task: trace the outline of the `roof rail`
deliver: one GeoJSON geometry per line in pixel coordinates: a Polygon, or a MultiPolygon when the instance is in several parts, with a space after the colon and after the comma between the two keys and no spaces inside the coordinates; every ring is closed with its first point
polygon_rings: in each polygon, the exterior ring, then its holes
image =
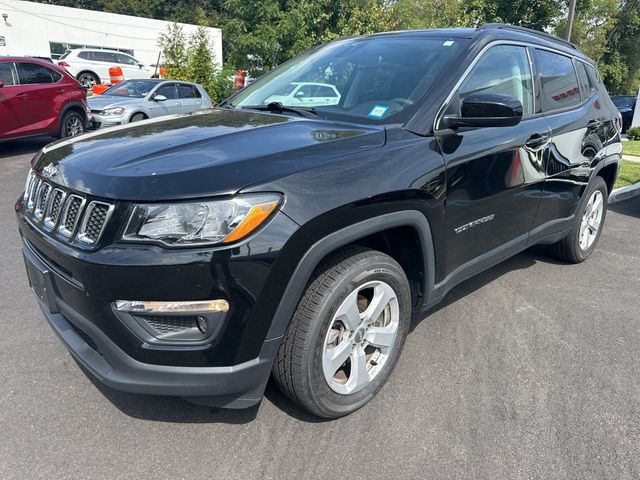
{"type": "Polygon", "coordinates": [[[498,23],[490,23],[481,26],[477,28],[478,31],[496,29],[512,30],[535,35],[557,43],[560,43],[570,47],[578,51],[577,45],[572,42],[560,38],[554,35],[544,32],[525,27],[518,26],[510,24],[498,23]]]}

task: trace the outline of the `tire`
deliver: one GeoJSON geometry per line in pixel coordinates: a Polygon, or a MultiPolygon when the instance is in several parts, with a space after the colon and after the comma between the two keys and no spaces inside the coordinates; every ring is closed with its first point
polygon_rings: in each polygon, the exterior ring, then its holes
{"type": "Polygon", "coordinates": [[[59,138],[63,138],[76,136],[84,133],[85,129],[85,118],[81,115],[75,111],[69,111],[65,113],[62,119],[60,127],[59,138]]]}
{"type": "Polygon", "coordinates": [[[87,88],[91,88],[95,85],[100,83],[100,80],[97,75],[92,72],[88,71],[83,71],[78,74],[76,78],[80,83],[83,86],[87,88]]]}
{"type": "Polygon", "coordinates": [[[136,113],[131,117],[129,122],[131,123],[141,121],[146,119],[147,118],[146,115],[145,115],[141,113],[136,113]]]}
{"type": "Polygon", "coordinates": [[[408,281],[404,272],[396,261],[383,253],[359,247],[348,247],[322,263],[316,270],[299,303],[284,337],[273,368],[273,376],[280,389],[297,404],[319,417],[336,418],[352,413],[371,400],[388,379],[401,353],[409,327],[411,315],[411,295],[408,281]],[[371,306],[371,314],[377,309],[384,308],[378,319],[368,318],[366,306],[371,306]],[[346,358],[343,364],[338,360],[331,362],[334,353],[339,359],[346,358]],[[351,371],[352,364],[362,368],[351,371]],[[350,311],[353,315],[340,315],[350,311]],[[337,364],[341,366],[332,374],[337,364]],[[381,302],[375,298],[385,298],[381,302]],[[347,325],[359,325],[354,328],[347,325]]]}
{"type": "Polygon", "coordinates": [[[580,263],[587,259],[595,248],[602,232],[607,210],[608,188],[603,178],[598,176],[585,193],[585,201],[580,214],[576,216],[574,227],[565,238],[549,247],[549,252],[556,258],[572,263],[580,263]],[[585,233],[589,234],[585,239],[585,233]]]}

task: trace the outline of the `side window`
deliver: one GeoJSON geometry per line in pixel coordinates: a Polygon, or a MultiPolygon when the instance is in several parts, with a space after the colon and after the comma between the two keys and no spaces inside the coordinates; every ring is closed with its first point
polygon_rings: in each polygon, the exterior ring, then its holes
{"type": "Polygon", "coordinates": [[[31,63],[21,62],[16,64],[19,78],[21,84],[49,84],[54,83],[53,72],[45,67],[31,63]]]}
{"type": "Polygon", "coordinates": [[[319,86],[318,88],[318,92],[317,92],[319,97],[336,97],[335,91],[332,88],[324,86],[319,86]]]}
{"type": "Polygon", "coordinates": [[[5,86],[11,86],[17,84],[13,67],[13,63],[7,63],[0,63],[0,78],[4,83],[5,86]]]}
{"type": "Polygon", "coordinates": [[[138,66],[138,62],[134,59],[133,58],[123,54],[116,54],[117,59],[118,63],[123,64],[138,66]]]}
{"type": "Polygon", "coordinates": [[[195,93],[196,91],[194,87],[190,85],[184,84],[178,84],[177,88],[178,90],[178,98],[182,99],[185,98],[197,98],[195,93]]]}
{"type": "Polygon", "coordinates": [[[304,85],[299,88],[295,95],[297,97],[311,97],[315,96],[314,93],[315,88],[311,85],[304,85]]]}
{"type": "Polygon", "coordinates": [[[583,63],[579,61],[575,61],[575,65],[582,98],[584,100],[590,97],[592,93],[596,89],[591,86],[586,70],[586,68],[583,63]]]}
{"type": "Polygon", "coordinates": [[[569,57],[544,50],[535,49],[535,55],[542,89],[541,102],[543,111],[547,112],[577,105],[581,102],[580,91],[576,74],[572,61],[569,57]]]}
{"type": "Polygon", "coordinates": [[[492,93],[508,95],[520,101],[523,107],[523,116],[531,116],[534,112],[533,82],[528,58],[525,47],[506,45],[499,45],[488,50],[473,68],[460,87],[459,92],[461,101],[468,95],[479,93],[492,93]]]}
{"type": "Polygon", "coordinates": [[[87,60],[91,60],[92,58],[91,53],[93,52],[89,52],[83,51],[84,52],[79,52],[77,56],[82,59],[87,60]]]}
{"type": "Polygon", "coordinates": [[[117,63],[115,54],[111,52],[100,52],[97,51],[93,52],[93,60],[96,61],[104,62],[113,64],[117,63]]]}
{"type": "Polygon", "coordinates": [[[172,100],[177,98],[176,89],[176,88],[175,84],[171,84],[167,85],[164,85],[158,88],[158,89],[155,93],[155,95],[161,95],[166,97],[167,99],[172,100]]]}

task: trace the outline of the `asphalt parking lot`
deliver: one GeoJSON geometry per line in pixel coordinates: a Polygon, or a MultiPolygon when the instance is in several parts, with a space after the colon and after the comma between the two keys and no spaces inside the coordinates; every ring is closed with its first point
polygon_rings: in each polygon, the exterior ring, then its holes
{"type": "Polygon", "coordinates": [[[27,285],[12,205],[23,187],[32,154],[47,141],[28,140],[0,144],[0,384],[0,479],[45,478],[49,479],[130,478],[302,479],[311,478],[380,479],[448,478],[517,479],[523,478],[638,479],[640,470],[640,198],[612,205],[598,248],[586,263],[572,266],[555,262],[538,249],[529,250],[459,286],[427,318],[416,318],[399,365],[389,383],[369,405],[349,417],[330,422],[317,421],[289,403],[271,384],[260,407],[242,411],[225,411],[196,406],[177,399],[123,394],[105,388],[86,376],[46,324],[27,285]]]}

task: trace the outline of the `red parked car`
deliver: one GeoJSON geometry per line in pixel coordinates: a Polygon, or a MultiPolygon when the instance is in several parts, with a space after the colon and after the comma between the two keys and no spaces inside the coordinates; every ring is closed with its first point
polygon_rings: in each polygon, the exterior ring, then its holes
{"type": "Polygon", "coordinates": [[[21,57],[0,57],[0,141],[35,135],[51,134],[61,138],[78,135],[84,132],[87,124],[87,110],[86,91],[77,80],[60,67],[38,59],[21,57]]]}

